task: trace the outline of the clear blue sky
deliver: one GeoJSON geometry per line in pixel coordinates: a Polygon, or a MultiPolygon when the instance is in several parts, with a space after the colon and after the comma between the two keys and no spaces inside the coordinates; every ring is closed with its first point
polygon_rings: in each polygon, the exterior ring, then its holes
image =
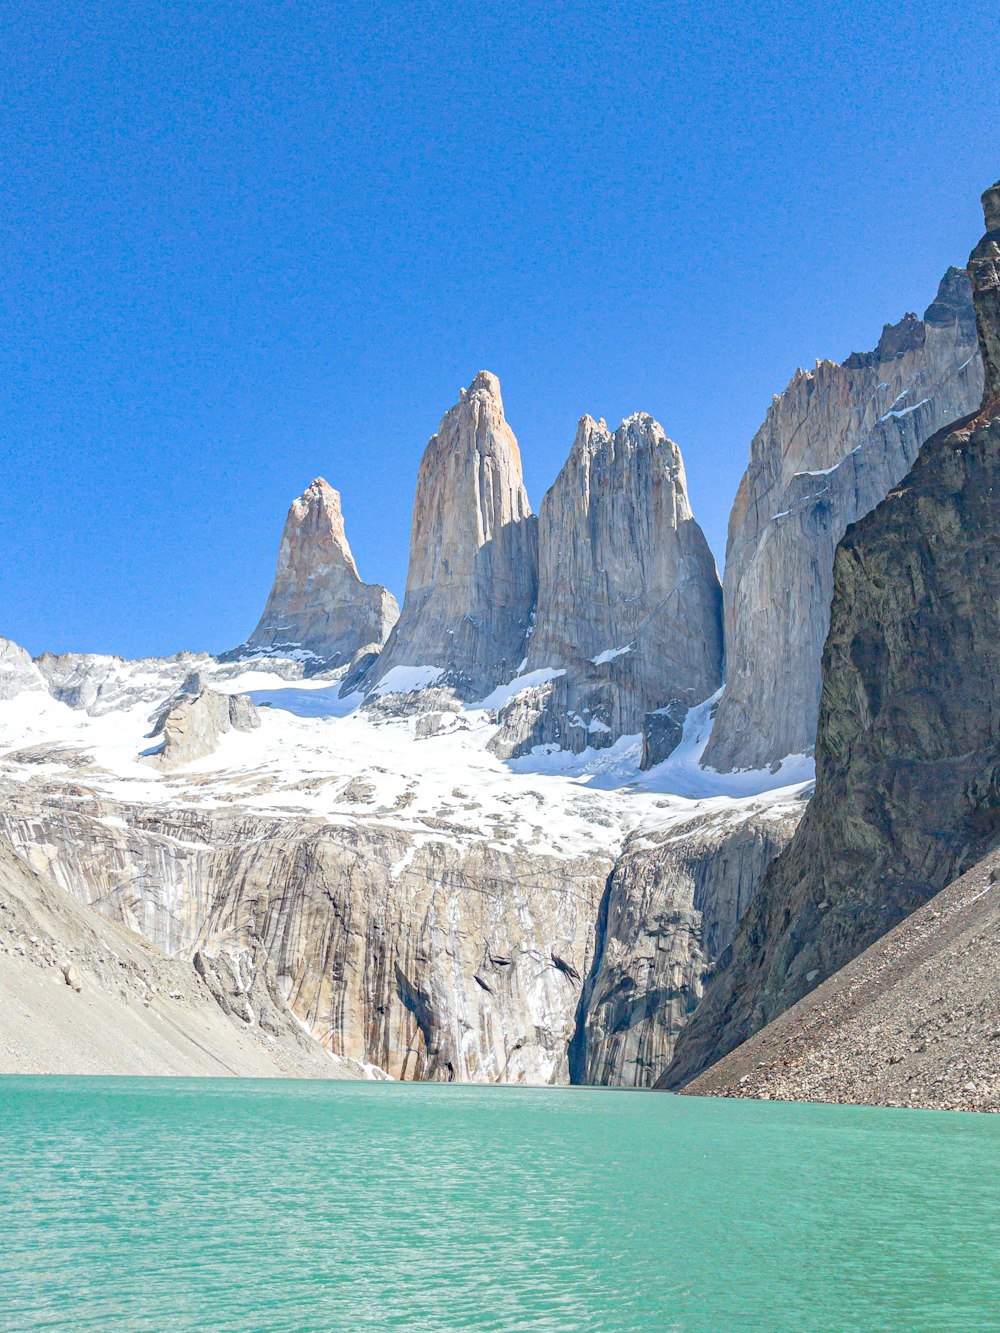
{"type": "Polygon", "coordinates": [[[1000,174],[995,24],[985,7],[946,0],[903,4],[701,3],[391,4],[22,3],[7,9],[3,42],[3,180],[0,631],[30,648],[147,654],[235,645],[254,627],[269,586],[287,504],[319,473],[341,490],[361,575],[402,593],[417,461],[444,411],[480,367],[499,374],[535,509],[567,454],[579,416],[651,411],[683,449],[694,508],[722,565],[728,512],[755,428],[798,364],[873,346],[885,321],[926,306],[947,263],[962,263],[982,230],[978,193],[1000,174]]]}

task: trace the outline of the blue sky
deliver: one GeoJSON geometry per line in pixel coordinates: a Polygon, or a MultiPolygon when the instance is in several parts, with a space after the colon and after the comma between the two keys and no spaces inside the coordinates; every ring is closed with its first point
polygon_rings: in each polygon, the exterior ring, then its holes
{"type": "Polygon", "coordinates": [[[995,29],[978,6],[957,3],[867,4],[301,4],[39,5],[26,1],[7,11],[3,49],[3,179],[0,631],[30,648],[143,654],[233,646],[253,628],[269,587],[287,503],[319,474],[343,492],[349,535],[364,577],[403,592],[416,465],[443,412],[480,367],[499,374],[535,509],[568,453],[578,416],[651,411],[683,449],[694,509],[722,565],[728,513],[755,428],[798,364],[873,346],[885,321],[928,304],[946,264],[963,261],[982,230],[978,193],[999,175],[995,29]]]}

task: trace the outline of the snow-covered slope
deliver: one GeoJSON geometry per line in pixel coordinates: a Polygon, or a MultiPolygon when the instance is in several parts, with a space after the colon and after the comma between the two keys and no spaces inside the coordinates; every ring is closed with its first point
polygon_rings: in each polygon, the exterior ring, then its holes
{"type": "MultiPolygon", "coordinates": [[[[601,899],[609,876],[629,835],[631,855],[659,856],[665,832],[705,812],[737,829],[771,799],[784,804],[809,780],[808,761],[780,772],[719,777],[698,767],[713,704],[691,711],[682,743],[666,763],[643,774],[638,735],[576,755],[547,746],[507,763],[490,751],[502,707],[538,683],[535,672],[480,701],[462,705],[428,673],[399,674],[386,695],[342,697],[339,674],[303,678],[297,662],[236,663],[186,656],[138,663],[111,658],[48,659],[39,663],[46,690],[19,658],[21,690],[0,703],[0,827],[24,858],[83,902],[145,934],[165,951],[187,957],[201,946],[238,950],[263,940],[292,1010],[333,1052],[383,1067],[395,1076],[524,1081],[567,1081],[570,1045],[579,1029],[581,990],[599,949],[601,899]],[[223,732],[211,753],[167,771],[147,763],[158,719],[196,675],[199,690],[250,697],[260,717],[259,728],[223,732]]],[[[616,1082],[614,1053],[601,1063],[601,1077],[616,1082]]]]}

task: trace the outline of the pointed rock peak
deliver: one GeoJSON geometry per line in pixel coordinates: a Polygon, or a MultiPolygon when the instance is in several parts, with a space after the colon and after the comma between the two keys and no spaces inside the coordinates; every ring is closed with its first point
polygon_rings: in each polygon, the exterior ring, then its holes
{"type": "Polygon", "coordinates": [[[604,445],[611,437],[605,419],[596,420],[588,414],[584,414],[579,420],[576,433],[570,452],[570,457],[586,452],[591,454],[604,445]]]}
{"type": "Polygon", "coordinates": [[[986,233],[970,256],[968,272],[972,284],[980,349],[983,357],[985,375],[982,409],[1000,407],[1000,181],[984,192],[982,199],[986,229],[986,233]]]}
{"type": "Polygon", "coordinates": [[[961,323],[970,325],[974,323],[971,286],[967,272],[963,269],[951,265],[947,270],[940,283],[934,300],[928,307],[923,316],[925,324],[939,326],[953,323],[956,319],[961,323]]]}
{"type": "Polygon", "coordinates": [[[503,412],[498,379],[482,370],[442,419],[421,460],[414,503],[409,566],[403,612],[384,651],[364,681],[367,690],[386,680],[395,667],[438,666],[450,686],[469,699],[480,698],[513,676],[522,657],[537,585],[537,537],[523,478],[518,442],[503,412]]]}
{"type": "Polygon", "coordinates": [[[350,662],[357,653],[380,648],[399,615],[394,597],[382,586],[362,583],[346,534],[340,494],[321,477],[317,477],[289,507],[280,546],[275,579],[261,620],[250,638],[226,657],[238,657],[246,651],[264,651],[276,656],[291,654],[314,664],[339,665],[350,662]]]}
{"type": "Polygon", "coordinates": [[[986,229],[988,233],[1000,231],[1000,180],[988,188],[982,195],[982,204],[986,229]]]}
{"type": "Polygon", "coordinates": [[[503,404],[499,380],[497,376],[486,370],[481,370],[476,375],[468,389],[463,388],[460,392],[460,403],[473,399],[489,399],[494,402],[501,415],[503,414],[503,404]]]}
{"type": "Polygon", "coordinates": [[[293,502],[289,509],[281,550],[281,557],[292,557],[294,547],[304,543],[318,551],[342,560],[350,574],[360,582],[360,576],[346,534],[340,494],[320,476],[293,502]]]}

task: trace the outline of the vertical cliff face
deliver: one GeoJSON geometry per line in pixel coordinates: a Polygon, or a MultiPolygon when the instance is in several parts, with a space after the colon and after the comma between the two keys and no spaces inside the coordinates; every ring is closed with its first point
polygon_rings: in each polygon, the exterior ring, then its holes
{"type": "Polygon", "coordinates": [[[789,754],[811,752],[815,741],[820,691],[820,658],[829,623],[834,549],[850,524],[869,512],[908,471],[922,442],[942,426],[976,408],[982,392],[982,374],[968,276],[950,268],[922,321],[911,315],[885,329],[876,351],[852,355],[842,364],[821,360],[810,373],[798,372],[782,395],[776,398],[751,446],[751,462],[742,480],[730,519],[724,587],[726,658],[726,686],[703,762],[721,771],[769,766],[789,754]]]}
{"type": "Polygon", "coordinates": [[[572,1052],[571,1077],[580,1083],[652,1087],[669,1066],[680,1033],[696,1009],[719,954],[728,947],[770,861],[788,843],[805,806],[802,798],[782,802],[750,801],[745,806],[702,813],[654,832],[642,827],[627,839],[609,880],[599,918],[594,965],[583,990],[578,1031],[572,1052]]]}
{"type": "Polygon", "coordinates": [[[330,667],[348,663],[360,652],[379,650],[399,615],[395,599],[384,587],[362,583],[346,534],[340,494],[319,477],[290,506],[281,542],[275,580],[259,625],[238,652],[254,651],[310,654],[330,667]]]}
{"type": "Polygon", "coordinates": [[[680,1085],[774,1018],[974,863],[1000,835],[1000,569],[995,553],[1000,521],[1000,346],[998,186],[983,197],[988,231],[969,262],[986,377],[981,409],[938,433],[924,445],[911,472],[883,503],[850,530],[836,553],[831,627],[823,658],[823,685],[817,744],[817,792],[789,849],[774,863],[744,920],[729,959],[682,1037],[667,1081],[680,1085]]]}
{"type": "Polygon", "coordinates": [[[473,699],[513,676],[522,659],[537,589],[537,531],[523,484],[518,443],[504,416],[499,380],[483,370],[442,420],[437,434],[430,440],[419,468],[413,518],[409,568],[403,612],[382,654],[365,681],[369,687],[381,683],[394,668],[435,667],[459,695],[473,699]]]}
{"type": "Polygon", "coordinates": [[[691,706],[715,692],[721,680],[721,592],[714,560],[690,507],[681,452],[650,415],[637,412],[612,432],[588,416],[581,420],[569,458],[543,502],[539,519],[539,588],[537,609],[526,669],[562,668],[549,738],[575,750],[641,730],[643,715],[676,699],[691,706]]]}

